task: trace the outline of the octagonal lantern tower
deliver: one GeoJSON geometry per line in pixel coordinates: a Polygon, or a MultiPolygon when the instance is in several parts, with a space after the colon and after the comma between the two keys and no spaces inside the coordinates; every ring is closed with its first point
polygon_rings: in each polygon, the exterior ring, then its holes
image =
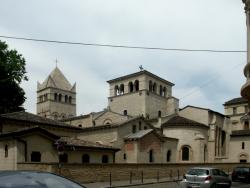
{"type": "Polygon", "coordinates": [[[244,69],[244,74],[246,78],[247,79],[245,84],[243,85],[241,89],[241,93],[242,97],[248,100],[248,104],[250,108],[250,0],[242,0],[245,5],[245,10],[246,16],[247,34],[247,63],[244,69]]]}

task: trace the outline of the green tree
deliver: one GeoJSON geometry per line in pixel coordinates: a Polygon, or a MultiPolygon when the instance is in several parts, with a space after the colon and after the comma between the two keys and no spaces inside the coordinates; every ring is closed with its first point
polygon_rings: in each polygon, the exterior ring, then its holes
{"type": "Polygon", "coordinates": [[[8,49],[8,45],[4,42],[0,41],[0,114],[2,113],[6,113],[24,110],[22,106],[26,98],[25,99],[25,94],[24,90],[20,87],[20,83],[24,80],[28,80],[26,75],[25,64],[25,59],[15,50],[10,50],[8,49]]]}

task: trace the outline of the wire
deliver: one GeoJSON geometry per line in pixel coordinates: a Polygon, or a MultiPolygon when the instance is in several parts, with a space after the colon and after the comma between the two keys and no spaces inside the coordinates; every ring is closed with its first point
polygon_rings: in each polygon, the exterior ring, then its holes
{"type": "MultiPolygon", "coordinates": [[[[190,96],[199,91],[197,89],[206,87],[206,86],[210,84],[216,80],[223,75],[219,74],[218,75],[213,77],[196,88],[192,89],[184,95],[182,97],[181,96],[179,100],[181,100],[190,96]]],[[[235,70],[235,68],[236,68],[244,64],[242,61],[241,63],[235,64],[237,65],[230,67],[232,68],[228,69],[228,71],[235,70]]]]}
{"type": "Polygon", "coordinates": [[[176,51],[195,52],[203,52],[222,53],[245,53],[248,51],[240,50],[223,50],[205,49],[191,49],[173,48],[167,48],[155,47],[137,46],[118,45],[110,44],[91,43],[76,42],[64,41],[50,40],[42,39],[28,38],[12,36],[6,36],[0,35],[0,38],[12,39],[39,42],[53,43],[62,44],[78,45],[89,46],[103,47],[120,48],[135,49],[148,50],[152,50],[171,51],[176,51]]]}

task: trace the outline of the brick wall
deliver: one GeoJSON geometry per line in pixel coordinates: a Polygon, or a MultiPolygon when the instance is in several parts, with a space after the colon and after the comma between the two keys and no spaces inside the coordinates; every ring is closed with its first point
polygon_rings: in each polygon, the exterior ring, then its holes
{"type": "MultiPolygon", "coordinates": [[[[176,178],[179,172],[180,178],[181,178],[189,168],[197,166],[203,166],[216,167],[222,169],[227,172],[231,172],[233,168],[240,165],[239,163],[210,163],[204,164],[200,163],[184,164],[64,164],[61,169],[57,168],[59,167],[57,163],[18,163],[17,168],[19,170],[36,170],[53,172],[69,178],[82,183],[95,182],[109,181],[111,172],[112,181],[123,180],[129,180],[131,173],[133,180],[141,178],[143,172],[144,179],[156,179],[158,175],[160,180],[171,176],[176,178]]],[[[242,164],[245,165],[250,165],[250,164],[242,164]]]]}

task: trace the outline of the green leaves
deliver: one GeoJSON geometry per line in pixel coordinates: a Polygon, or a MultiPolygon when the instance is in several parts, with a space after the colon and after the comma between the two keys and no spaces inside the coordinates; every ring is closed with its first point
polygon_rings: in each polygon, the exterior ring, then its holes
{"type": "Polygon", "coordinates": [[[22,104],[23,104],[26,98],[25,99],[25,94],[23,89],[19,86],[22,81],[24,80],[28,80],[27,75],[26,77],[25,60],[20,53],[19,55],[16,50],[8,50],[8,45],[4,42],[0,41],[0,113],[5,113],[23,110],[22,104]]]}

